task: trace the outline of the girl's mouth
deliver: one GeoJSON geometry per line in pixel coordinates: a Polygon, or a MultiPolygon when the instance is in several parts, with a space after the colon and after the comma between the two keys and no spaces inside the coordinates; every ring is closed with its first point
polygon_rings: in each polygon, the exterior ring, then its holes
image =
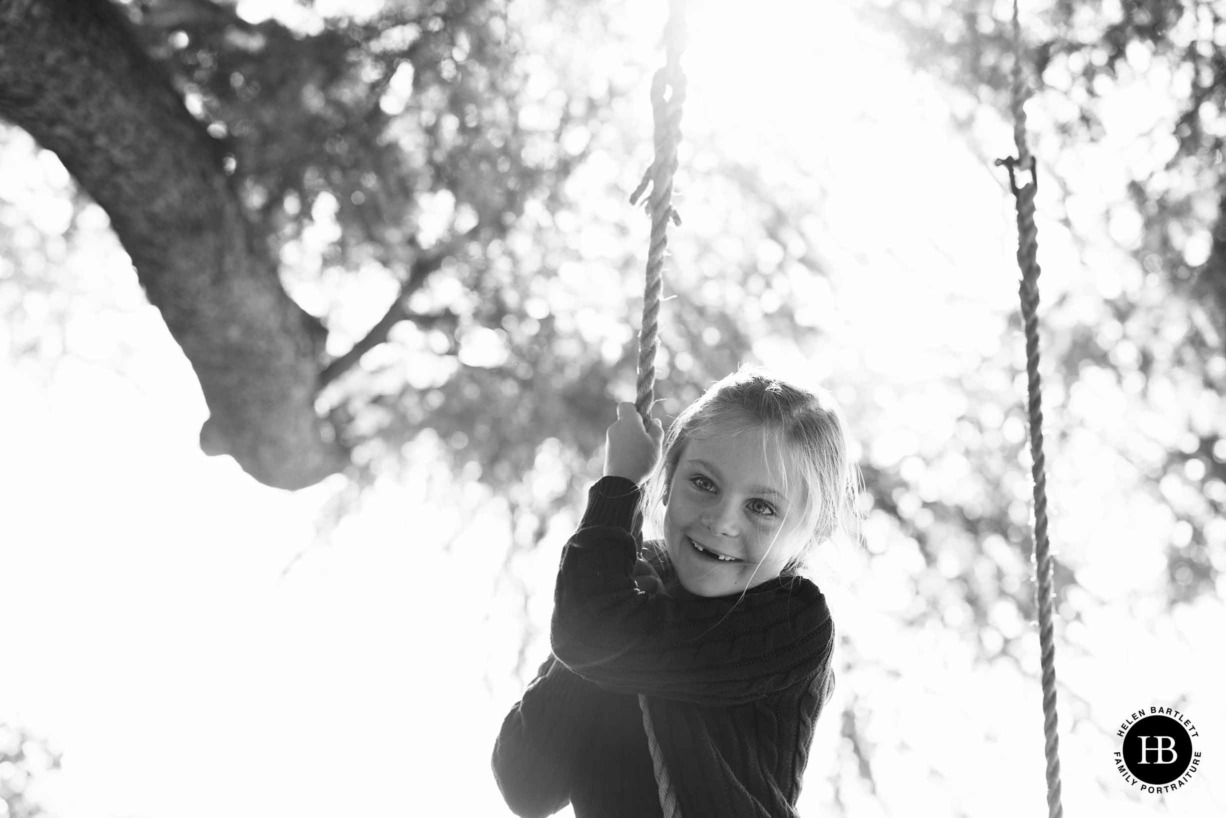
{"type": "Polygon", "coordinates": [[[691,538],[685,537],[688,543],[702,558],[713,561],[725,563],[738,563],[742,561],[733,557],[727,556],[706,548],[700,545],[691,538]]]}

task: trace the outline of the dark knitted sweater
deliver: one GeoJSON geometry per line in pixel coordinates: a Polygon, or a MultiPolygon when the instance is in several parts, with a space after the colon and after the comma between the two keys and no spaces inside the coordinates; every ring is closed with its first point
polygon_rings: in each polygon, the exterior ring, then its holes
{"type": "Polygon", "coordinates": [[[666,563],[655,560],[649,577],[634,538],[638,488],[628,480],[606,476],[592,487],[584,520],[564,551],[556,585],[551,655],[504,722],[493,752],[494,775],[511,810],[519,816],[547,816],[572,802],[576,818],[654,818],[662,815],[637,694],[646,695],[653,726],[684,818],[791,818],[795,811],[816,720],[832,685],[833,624],[823,595],[813,583],[800,577],[779,577],[735,596],[708,598],[691,595],[676,583],[666,563]]]}

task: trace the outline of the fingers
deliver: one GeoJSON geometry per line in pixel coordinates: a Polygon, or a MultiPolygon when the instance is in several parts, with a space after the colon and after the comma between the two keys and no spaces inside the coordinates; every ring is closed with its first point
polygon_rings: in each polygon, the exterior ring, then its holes
{"type": "Polygon", "coordinates": [[[638,420],[638,426],[643,427],[643,421],[639,414],[635,403],[631,402],[620,402],[617,406],[617,415],[618,421],[631,421],[638,420]]]}
{"type": "MultiPolygon", "coordinates": [[[[619,402],[617,405],[617,417],[619,421],[624,420],[638,419],[643,421],[637,410],[636,404],[631,402],[619,402]]],[[[657,440],[662,439],[663,435],[663,430],[662,421],[655,417],[651,422],[644,427],[651,437],[657,440]]]]}

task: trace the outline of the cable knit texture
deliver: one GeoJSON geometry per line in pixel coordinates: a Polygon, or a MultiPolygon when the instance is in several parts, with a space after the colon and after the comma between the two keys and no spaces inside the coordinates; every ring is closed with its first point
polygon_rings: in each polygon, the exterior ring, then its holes
{"type": "Polygon", "coordinates": [[[691,595],[678,585],[666,561],[652,548],[643,559],[636,544],[638,488],[628,480],[606,476],[592,487],[584,520],[564,550],[557,581],[551,634],[553,652],[504,723],[493,752],[493,771],[509,807],[518,816],[547,816],[572,802],[576,818],[655,818],[662,815],[637,696],[646,695],[651,719],[683,815],[710,818],[789,818],[795,811],[817,717],[832,687],[831,655],[835,633],[824,597],[815,584],[800,577],[779,577],[736,596],[708,598],[691,595]]]}

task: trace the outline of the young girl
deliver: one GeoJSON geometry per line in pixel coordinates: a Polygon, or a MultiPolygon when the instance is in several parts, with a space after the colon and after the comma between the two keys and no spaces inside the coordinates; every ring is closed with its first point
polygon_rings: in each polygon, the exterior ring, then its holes
{"type": "Polygon", "coordinates": [[[815,545],[829,539],[853,505],[856,486],[838,411],[831,401],[755,369],[744,368],[714,385],[673,422],[660,455],[661,422],[645,428],[632,403],[622,403],[608,434],[604,476],[592,487],[582,524],[564,549],[557,580],[551,634],[553,652],[504,722],[493,752],[493,771],[508,806],[519,816],[548,816],[571,802],[576,818],[781,818],[794,815],[816,720],[832,688],[833,625],[822,591],[796,572],[815,545]],[[655,524],[664,539],[640,546],[638,528],[642,517],[655,524]]]}

